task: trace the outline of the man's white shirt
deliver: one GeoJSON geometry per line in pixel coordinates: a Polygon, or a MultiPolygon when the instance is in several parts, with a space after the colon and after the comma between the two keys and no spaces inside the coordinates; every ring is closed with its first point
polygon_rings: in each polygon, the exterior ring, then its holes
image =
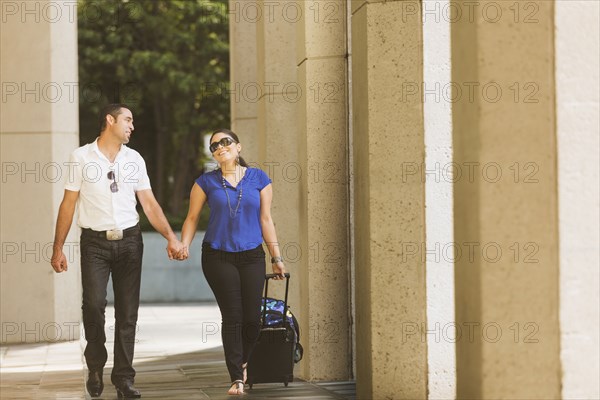
{"type": "Polygon", "coordinates": [[[78,224],[82,228],[87,228],[99,231],[115,229],[125,229],[136,225],[139,221],[139,216],[136,210],[137,201],[135,193],[142,190],[152,189],[144,160],[138,152],[122,144],[113,164],[99,150],[96,139],[93,143],[85,145],[73,151],[70,158],[66,180],[65,189],[72,191],[79,191],[78,205],[79,209],[78,224]],[[112,180],[108,177],[110,171],[114,171],[114,180],[117,184],[119,190],[114,194],[111,189],[112,180]]]}

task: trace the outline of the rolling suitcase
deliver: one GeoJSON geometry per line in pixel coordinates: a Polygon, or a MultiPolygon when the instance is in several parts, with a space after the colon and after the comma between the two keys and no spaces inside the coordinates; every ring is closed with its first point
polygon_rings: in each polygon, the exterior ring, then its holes
{"type": "Polygon", "coordinates": [[[248,362],[247,377],[247,382],[250,388],[257,383],[273,383],[282,382],[286,386],[293,381],[293,371],[294,363],[299,361],[302,356],[302,348],[299,344],[299,328],[297,322],[289,310],[287,305],[290,273],[286,273],[285,301],[274,299],[268,297],[268,281],[277,274],[269,274],[265,276],[265,294],[262,300],[262,313],[261,328],[258,340],[248,362]]]}

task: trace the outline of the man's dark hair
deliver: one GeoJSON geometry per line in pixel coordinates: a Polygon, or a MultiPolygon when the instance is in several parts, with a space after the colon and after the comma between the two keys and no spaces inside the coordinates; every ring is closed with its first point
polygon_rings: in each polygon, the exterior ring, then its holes
{"type": "Polygon", "coordinates": [[[100,128],[100,132],[104,131],[106,127],[106,115],[111,115],[116,120],[119,114],[121,114],[121,109],[125,108],[126,109],[130,109],[126,104],[118,103],[112,103],[114,104],[109,104],[103,107],[101,111],[99,116],[100,128]]]}

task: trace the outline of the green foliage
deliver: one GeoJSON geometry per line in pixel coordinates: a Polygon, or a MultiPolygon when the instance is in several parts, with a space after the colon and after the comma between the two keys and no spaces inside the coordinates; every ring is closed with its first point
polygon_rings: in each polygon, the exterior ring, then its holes
{"type": "Polygon", "coordinates": [[[200,173],[203,162],[202,136],[218,128],[229,126],[229,102],[227,98],[216,98],[213,91],[206,91],[207,87],[224,87],[229,78],[228,22],[227,0],[78,0],[80,107],[80,139],[82,144],[92,142],[99,133],[98,113],[103,105],[114,102],[126,103],[132,108],[135,130],[129,146],[139,151],[145,159],[155,195],[178,230],[182,226],[177,224],[187,211],[186,202],[194,180],[200,173]]]}

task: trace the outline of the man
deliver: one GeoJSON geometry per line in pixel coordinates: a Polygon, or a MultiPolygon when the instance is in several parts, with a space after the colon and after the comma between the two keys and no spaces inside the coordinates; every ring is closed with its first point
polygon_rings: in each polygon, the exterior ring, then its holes
{"type": "Polygon", "coordinates": [[[87,345],[84,353],[89,372],[86,388],[92,397],[99,397],[103,390],[103,368],[107,360],[106,339],[104,330],[107,284],[110,274],[113,281],[115,316],[114,363],[111,378],[119,398],[139,398],[142,394],[133,386],[135,373],[132,365],[139,301],[143,246],[138,214],[136,210],[136,194],[152,226],[166,238],[168,258],[172,259],[181,251],[182,245],[173,232],[152,192],[144,161],[138,152],[126,146],[134,129],[132,112],[125,104],[109,104],[101,111],[101,135],[92,143],[76,149],[71,155],[69,172],[63,198],[58,215],[51,264],[57,274],[67,270],[67,261],[62,249],[71,225],[76,205],[79,211],[78,224],[82,229],[81,238],[81,268],[83,295],[83,321],[87,345]]]}

